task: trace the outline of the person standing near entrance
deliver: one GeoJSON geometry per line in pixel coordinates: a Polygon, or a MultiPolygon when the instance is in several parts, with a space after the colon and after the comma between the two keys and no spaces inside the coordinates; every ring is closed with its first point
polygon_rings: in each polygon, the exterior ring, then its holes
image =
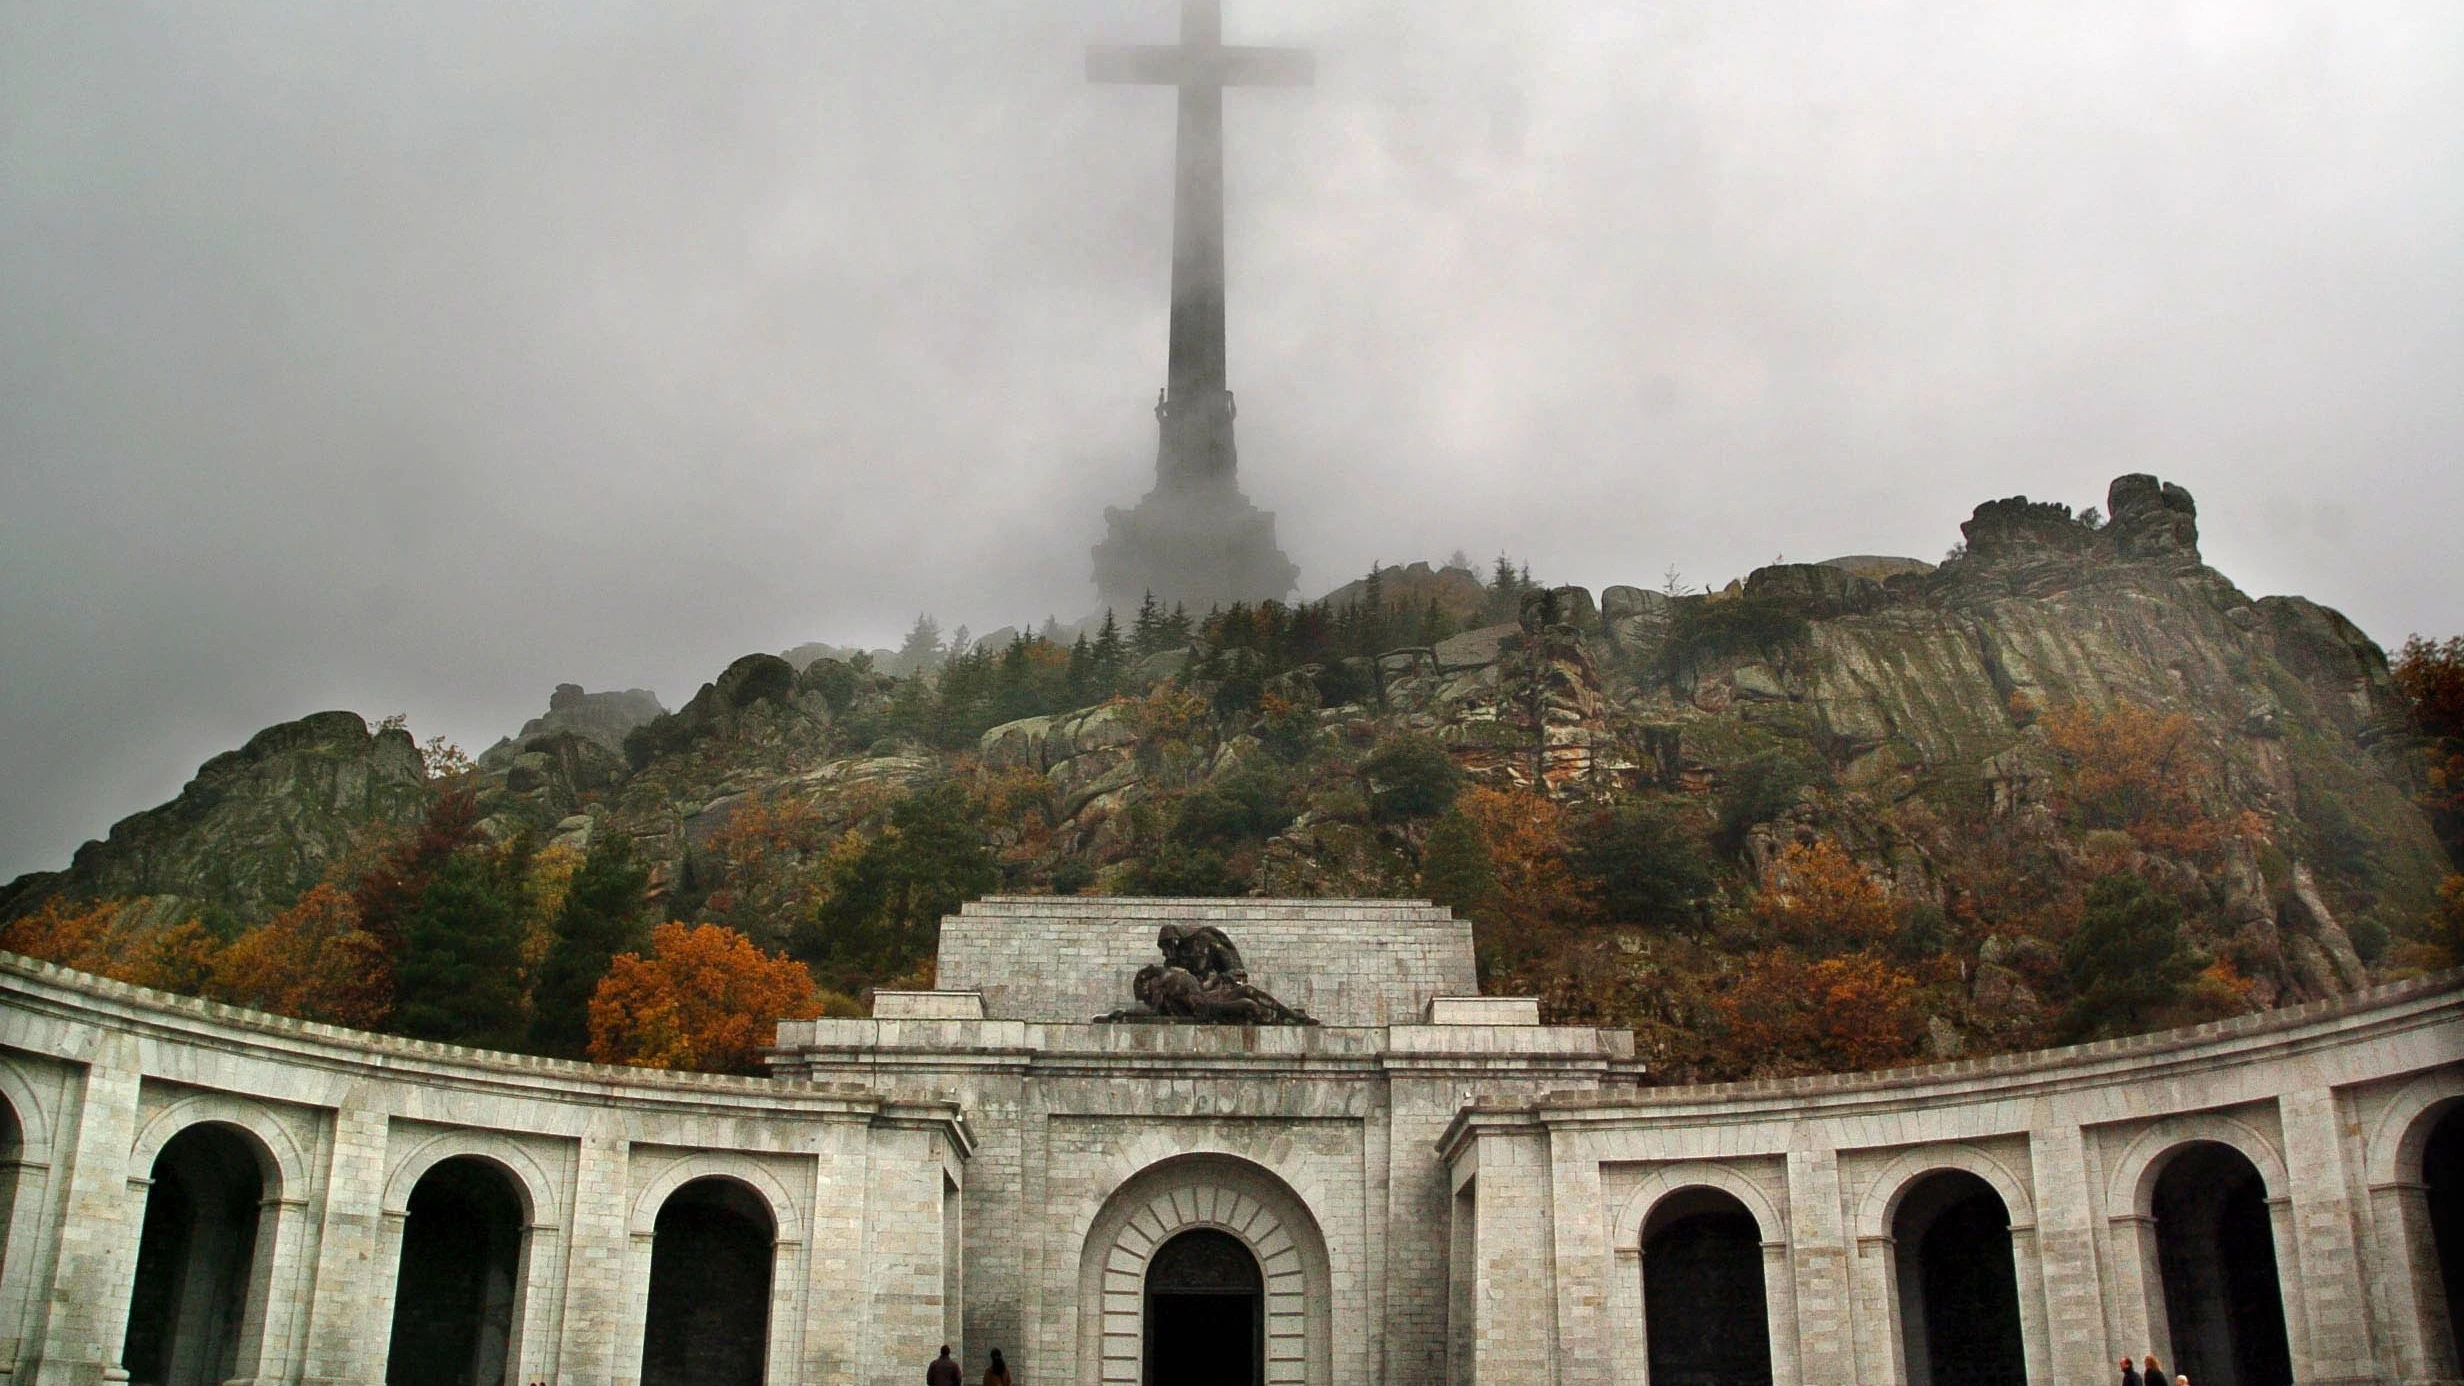
{"type": "Polygon", "coordinates": [[[929,1365],[925,1374],[925,1386],[963,1386],[963,1380],[959,1364],[951,1358],[949,1346],[941,1345],[939,1357],[929,1365]]]}
{"type": "Polygon", "coordinates": [[[2133,1359],[2126,1356],[2120,1359],[2121,1379],[2121,1386],[2143,1386],[2143,1379],[2133,1359]]]}
{"type": "Polygon", "coordinates": [[[2164,1386],[2166,1378],[2162,1371],[2159,1359],[2152,1354],[2144,1356],[2142,1363],[2142,1375],[2148,1386],[2164,1386]]]}
{"type": "Polygon", "coordinates": [[[991,1351],[989,1363],[982,1378],[982,1386],[1015,1386],[1000,1349],[995,1348],[991,1351]]]}

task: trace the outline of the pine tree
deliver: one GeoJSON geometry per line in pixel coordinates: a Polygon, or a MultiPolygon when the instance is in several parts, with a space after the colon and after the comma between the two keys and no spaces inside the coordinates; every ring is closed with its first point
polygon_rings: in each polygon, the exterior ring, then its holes
{"type": "Polygon", "coordinates": [[[1467,917],[1485,911],[1497,886],[1495,865],[1475,826],[1458,810],[1447,811],[1432,827],[1422,853],[1420,888],[1432,901],[1467,917]]]}
{"type": "Polygon", "coordinates": [[[462,850],[446,860],[428,881],[416,908],[403,920],[402,949],[396,964],[395,1030],[411,1037],[497,1048],[511,1048],[524,1035],[520,978],[523,929],[520,876],[529,852],[516,848],[503,859],[483,849],[462,850]]]}
{"type": "MultiPolygon", "coordinates": [[[[1165,643],[1164,625],[1167,619],[1151,590],[1146,593],[1132,626],[1131,645],[1140,658],[1145,658],[1172,646],[1165,643]]],[[[1107,608],[1107,620],[1111,619],[1111,610],[1107,608]]]]}
{"type": "Polygon", "coordinates": [[[1119,691],[1127,675],[1127,661],[1122,636],[1112,614],[1108,609],[1090,652],[1090,664],[1094,685],[1093,691],[1097,697],[1108,697],[1119,691]]]}
{"type": "Polygon", "coordinates": [[[531,1045],[540,1052],[569,1057],[582,1057],[589,1044],[589,1002],[616,954],[643,950],[649,940],[644,918],[649,871],[636,858],[629,837],[609,831],[594,842],[583,865],[575,873],[554,926],[554,940],[534,992],[530,1032],[531,1045]]]}
{"type": "Polygon", "coordinates": [[[2072,1037],[2088,1038],[2139,1033],[2160,1025],[2162,1008],[2176,1000],[2199,966],[2181,939],[2182,905],[2137,875],[2124,873],[2102,879],[2089,888],[2081,920],[2063,949],[2063,969],[2076,995],[2063,1024],[2072,1037]]]}

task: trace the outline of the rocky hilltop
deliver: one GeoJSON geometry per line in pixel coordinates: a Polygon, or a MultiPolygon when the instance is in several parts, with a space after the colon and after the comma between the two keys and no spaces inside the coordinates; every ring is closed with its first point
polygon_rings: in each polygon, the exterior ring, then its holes
{"type": "Polygon", "coordinates": [[[418,822],[431,793],[421,754],[408,731],[391,725],[373,730],[354,712],[328,711],[265,729],[240,748],[206,761],[173,801],[122,820],[102,840],[85,843],[65,871],[32,873],[0,888],[0,919],[24,914],[55,898],[176,897],[208,915],[255,923],[287,905],[372,829],[403,828],[418,822]]]}
{"type": "MultiPolygon", "coordinates": [[[[1320,608],[1236,610],[1178,630],[1182,648],[1066,648],[1028,636],[908,679],[815,648],[739,659],[672,714],[647,694],[557,689],[546,714],[488,752],[471,778],[488,832],[576,849],[621,834],[647,863],[664,914],[730,923],[772,948],[796,946],[864,843],[895,835],[893,805],[951,784],[1010,890],[1436,895],[1476,916],[1491,984],[1541,990],[1552,1012],[1636,1024],[1670,1077],[1760,1070],[1692,1037],[1737,1025],[1738,992],[1797,938],[1786,921],[1815,846],[1841,854],[1886,901],[1889,964],[1915,993],[1926,1053],[1979,1052],[2053,1037],[2090,885],[2126,873],[2177,903],[2205,1004],[2220,1013],[2345,993],[2367,983],[2432,911],[2449,862],[2404,779],[2407,707],[2380,647],[2336,612],[2298,597],[2251,598],[2201,559],[2193,498],[2149,476],[2122,476],[2099,513],[2015,498],[1980,505],[1941,565],[1877,556],[1765,567],[1715,593],[1533,586],[1452,568],[1387,569],[1320,608]],[[1413,809],[1413,784],[1441,771],[1490,794],[1470,875],[1443,796],[1413,809]],[[1304,658],[1301,635],[1335,629],[1429,635],[1304,658]]],[[[9,886],[1,914],[59,895],[181,894],[257,918],[298,891],[359,829],[407,822],[427,791],[409,737],[325,713],[269,732],[207,766],[175,803],[125,821],[62,872],[9,886]]]]}

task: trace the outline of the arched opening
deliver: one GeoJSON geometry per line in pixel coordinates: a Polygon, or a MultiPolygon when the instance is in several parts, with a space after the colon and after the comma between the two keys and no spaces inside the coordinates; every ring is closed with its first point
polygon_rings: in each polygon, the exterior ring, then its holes
{"type": "Polygon", "coordinates": [[[132,1382],[147,1386],[215,1386],[240,1374],[239,1360],[247,1328],[266,1178],[256,1150],[237,1132],[221,1125],[201,1124],[182,1131],[165,1144],[152,1166],[121,1360],[132,1382]]]}
{"type": "Polygon", "coordinates": [[[1262,1386],[1264,1379],[1264,1282],[1257,1260],[1240,1239],[1216,1228],[1200,1227],[1181,1232],[1163,1244],[1149,1262],[1145,1282],[1145,1383],[1149,1386],[1262,1386]]]}
{"type": "Polygon", "coordinates": [[[742,1182],[722,1177],[704,1177],[682,1185],[662,1204],[655,1226],[642,1365],[642,1386],[761,1386],[764,1376],[776,1224],[768,1205],[742,1182]]]}
{"type": "Polygon", "coordinates": [[[1642,1232],[1643,1299],[1650,1386],[1769,1386],[1772,1378],[1761,1230],[1752,1213],[1732,1194],[1709,1188],[1692,1188],[1670,1195],[1653,1208],[1642,1232]]]}
{"type": "Polygon", "coordinates": [[[2464,1102],[2450,1106],[2432,1129],[2425,1146],[2423,1176],[2438,1271],[2443,1281],[2451,1361],[2464,1360],[2464,1102]]]}
{"type": "Polygon", "coordinates": [[[2163,1166],[2153,1190],[2152,1209],[2174,1370],[2202,1386],[2290,1386],[2292,1375],[2271,1219],[2262,1175],[2242,1152],[2219,1142],[2196,1142],[2176,1151],[2163,1166]]]}
{"type": "Polygon", "coordinates": [[[24,1155],[22,1130],[13,1107],[4,1097],[0,1097],[0,1269],[7,1263],[12,1214],[16,1201],[20,1171],[24,1155]]]}
{"type": "Polygon", "coordinates": [[[1939,1170],[1920,1177],[1903,1192],[1891,1223],[1903,1352],[1909,1386],[2005,1386],[2025,1380],[2025,1360],[2008,1209],[2000,1194],[1980,1176],[1962,1170],[1939,1170]]]}
{"type": "Polygon", "coordinates": [[[516,1318],[524,1217],[523,1201],[506,1173],[490,1161],[466,1156],[446,1159],[425,1172],[411,1193],[402,1241],[386,1376],[387,1386],[500,1386],[507,1379],[516,1318]]]}

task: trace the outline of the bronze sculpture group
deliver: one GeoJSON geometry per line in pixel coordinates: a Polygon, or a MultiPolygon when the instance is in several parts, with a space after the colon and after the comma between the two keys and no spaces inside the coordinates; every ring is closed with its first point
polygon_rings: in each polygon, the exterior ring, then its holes
{"type": "Polygon", "coordinates": [[[1099,1022],[1219,1023],[1251,1025],[1316,1025],[1318,1021],[1248,982],[1245,965],[1236,946],[1219,926],[1165,923],[1158,931],[1157,946],[1165,961],[1140,968],[1132,984],[1139,1005],[1099,1017],[1099,1022]]]}

